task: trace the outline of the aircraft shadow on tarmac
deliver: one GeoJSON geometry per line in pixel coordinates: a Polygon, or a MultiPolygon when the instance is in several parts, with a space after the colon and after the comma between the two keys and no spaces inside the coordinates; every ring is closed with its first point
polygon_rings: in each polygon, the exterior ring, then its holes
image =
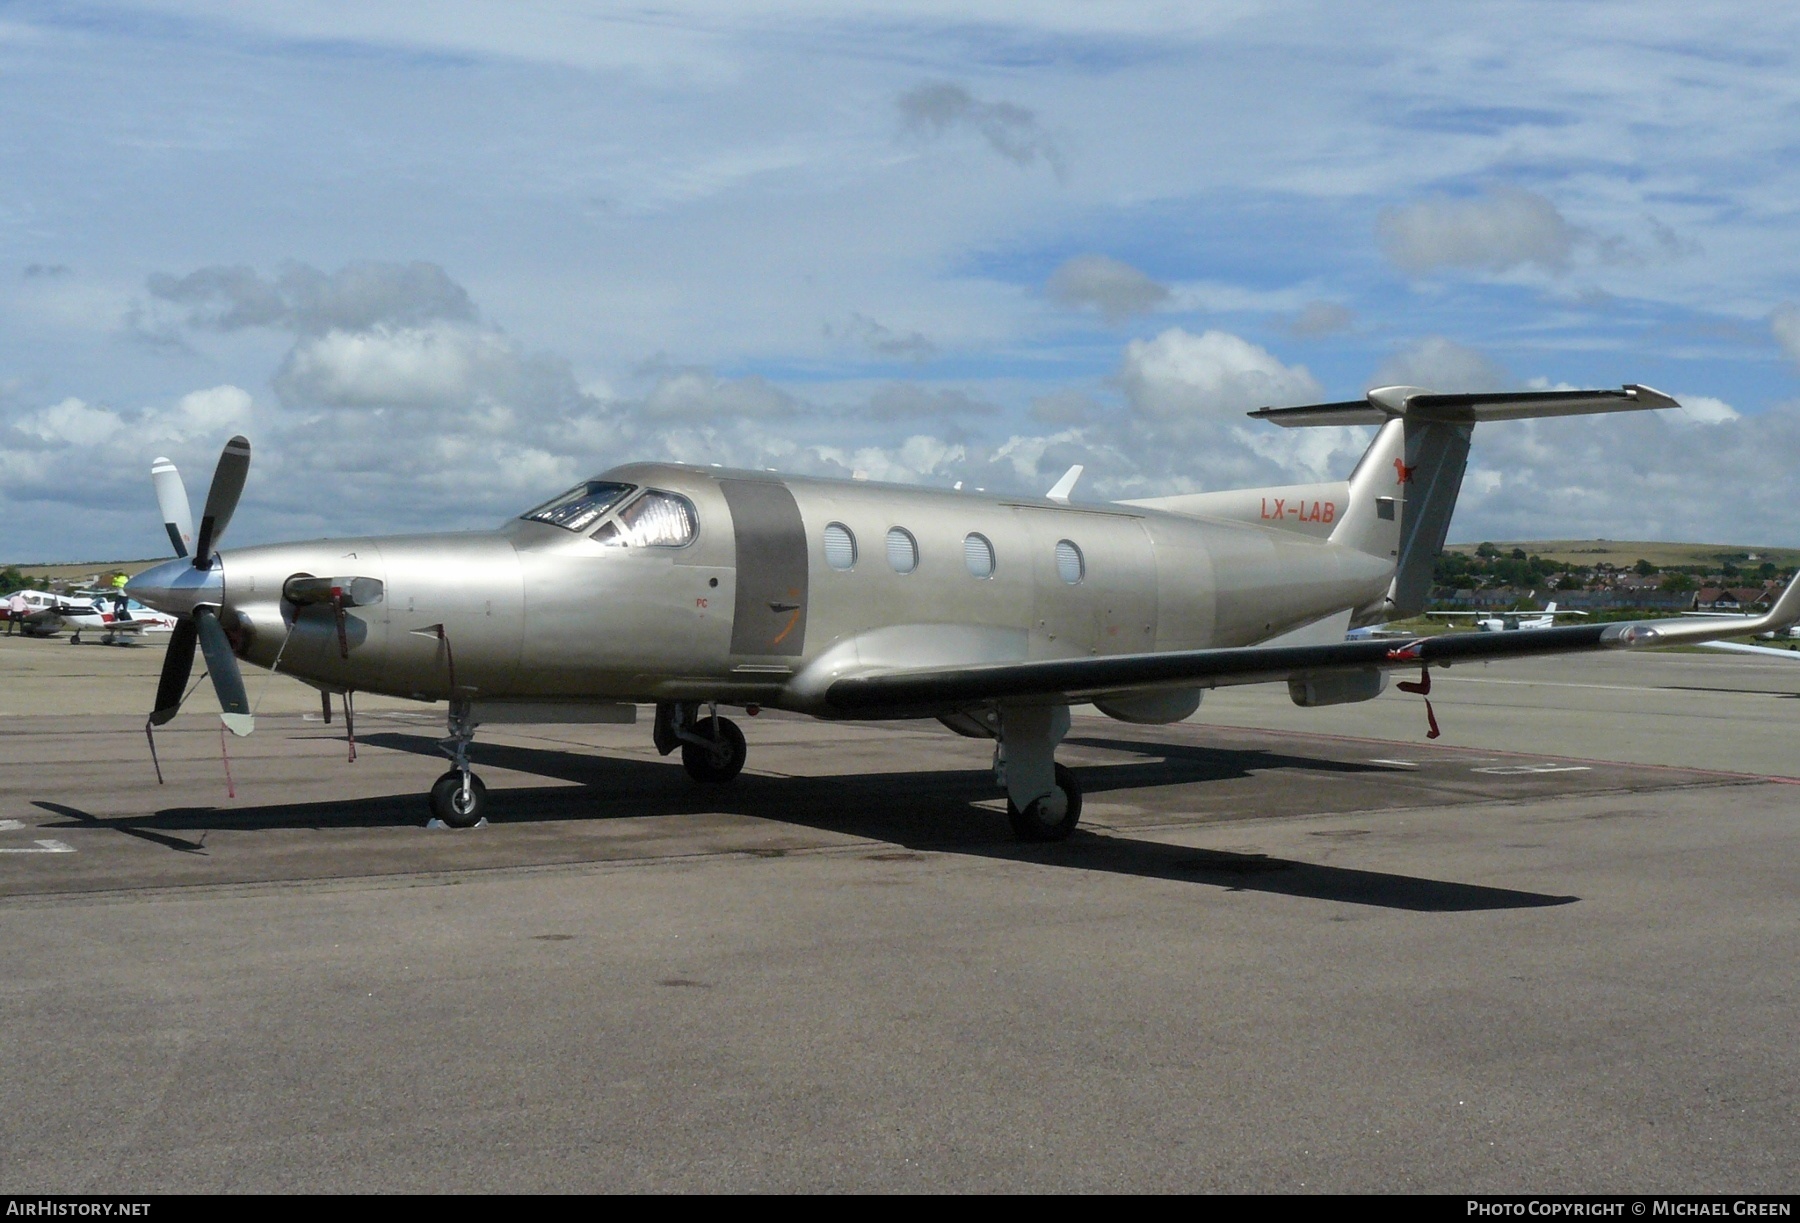
{"type": "MultiPolygon", "coordinates": [[[[697,787],[677,764],[575,751],[485,743],[472,753],[476,763],[576,784],[493,790],[493,819],[503,823],[579,821],[724,812],[862,837],[915,850],[953,853],[1411,911],[1450,912],[1542,907],[1574,903],[1577,898],[1301,862],[1261,854],[1201,849],[1079,829],[1066,843],[1028,846],[1013,839],[1003,814],[972,801],[993,795],[992,776],[986,769],[801,777],[742,776],[729,787],[697,787]]],[[[405,827],[423,823],[423,799],[414,793],[361,799],[239,808],[169,808],[149,817],[104,819],[62,804],[39,801],[37,807],[74,821],[70,826],[107,827],[178,852],[204,853],[205,831],[230,829],[405,827]],[[172,834],[201,831],[196,842],[172,834]]],[[[1144,754],[1144,760],[1079,767],[1086,794],[1238,778],[1277,767],[1341,773],[1384,773],[1381,766],[1249,751],[1104,739],[1070,739],[1070,744],[1144,754]]],[[[365,746],[435,756],[434,738],[385,732],[362,740],[365,746]]]]}

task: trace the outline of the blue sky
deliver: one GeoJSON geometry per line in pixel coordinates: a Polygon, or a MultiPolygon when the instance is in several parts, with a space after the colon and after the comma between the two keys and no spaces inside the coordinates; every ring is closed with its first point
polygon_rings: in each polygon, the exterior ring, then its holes
{"type": "Polygon", "coordinates": [[[1452,538],[1604,536],[1798,544],[1790,474],[1800,438],[1800,77],[1792,63],[1800,19],[1762,5],[1628,4],[1383,5],[1378,20],[1326,4],[870,4],[856,12],[821,3],[243,5],[189,2],[0,7],[0,558],[29,561],[158,554],[148,463],[161,452],[180,462],[197,500],[225,437],[248,432],[257,457],[232,543],[349,532],[484,527],[609,464],[656,457],[1041,491],[1072,461],[1089,466],[1080,494],[1104,498],[1340,475],[1355,461],[1360,434],[1276,434],[1241,417],[1262,403],[1345,398],[1388,380],[1452,390],[1645,382],[1683,400],[1680,415],[1494,426],[1481,432],[1452,538]]]}

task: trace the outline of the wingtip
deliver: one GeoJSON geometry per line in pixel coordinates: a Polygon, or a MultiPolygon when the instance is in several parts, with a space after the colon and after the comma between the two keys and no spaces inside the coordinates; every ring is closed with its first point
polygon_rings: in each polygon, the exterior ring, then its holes
{"type": "Polygon", "coordinates": [[[1647,386],[1639,384],[1626,384],[1622,389],[1633,397],[1634,401],[1644,407],[1657,409],[1678,408],[1682,406],[1675,398],[1647,386]]]}

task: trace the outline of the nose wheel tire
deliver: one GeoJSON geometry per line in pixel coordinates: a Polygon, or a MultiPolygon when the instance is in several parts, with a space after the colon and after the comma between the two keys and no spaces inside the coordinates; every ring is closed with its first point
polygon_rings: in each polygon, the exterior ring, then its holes
{"type": "Polygon", "coordinates": [[[1021,812],[1009,798],[1007,806],[1008,817],[1015,835],[1022,841],[1035,842],[1062,841],[1070,835],[1079,821],[1082,803],[1081,790],[1071,771],[1061,764],[1055,764],[1054,769],[1056,792],[1046,797],[1033,801],[1021,812]]]}
{"type": "Polygon", "coordinates": [[[453,769],[439,778],[430,791],[430,805],[432,814],[446,825],[455,828],[472,828],[483,818],[487,806],[486,787],[478,777],[470,775],[467,793],[464,792],[462,772],[453,769]]]}
{"type": "Polygon", "coordinates": [[[692,728],[694,738],[703,742],[686,739],[682,742],[682,761],[687,772],[695,781],[711,784],[729,783],[740,772],[747,758],[747,745],[742,731],[730,719],[707,717],[697,721],[692,728]]]}

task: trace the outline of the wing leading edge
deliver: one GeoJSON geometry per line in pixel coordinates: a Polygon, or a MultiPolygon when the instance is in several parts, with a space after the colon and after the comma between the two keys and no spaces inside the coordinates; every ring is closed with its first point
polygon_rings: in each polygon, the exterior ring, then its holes
{"type": "Polygon", "coordinates": [[[1261,646],[945,667],[911,668],[845,677],[831,683],[825,693],[826,704],[842,714],[926,714],[990,701],[1017,700],[1063,703],[1107,695],[1183,687],[1207,687],[1314,678],[1371,669],[1388,670],[1502,658],[1598,650],[1693,644],[1787,627],[1800,620],[1800,579],[1793,581],[1768,614],[1751,621],[1652,620],[1537,629],[1529,632],[1444,635],[1405,641],[1348,641],[1322,645],[1274,647],[1261,646]]]}

